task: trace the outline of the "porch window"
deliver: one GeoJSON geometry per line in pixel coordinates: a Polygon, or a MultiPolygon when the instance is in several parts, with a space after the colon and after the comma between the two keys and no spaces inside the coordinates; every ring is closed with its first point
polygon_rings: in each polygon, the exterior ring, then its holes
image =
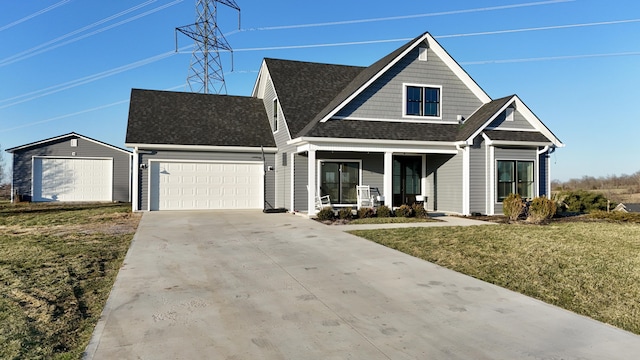
{"type": "Polygon", "coordinates": [[[413,116],[440,117],[440,94],[441,90],[439,87],[419,86],[406,86],[406,102],[405,115],[413,116]]]}
{"type": "Polygon", "coordinates": [[[534,163],[530,161],[499,160],[497,163],[497,201],[502,202],[510,193],[518,194],[523,198],[534,198],[534,163]]]}
{"type": "Polygon", "coordinates": [[[357,204],[357,197],[356,186],[360,184],[360,166],[359,162],[342,162],[322,161],[320,173],[320,190],[321,196],[329,195],[332,203],[337,204],[357,204]]]}

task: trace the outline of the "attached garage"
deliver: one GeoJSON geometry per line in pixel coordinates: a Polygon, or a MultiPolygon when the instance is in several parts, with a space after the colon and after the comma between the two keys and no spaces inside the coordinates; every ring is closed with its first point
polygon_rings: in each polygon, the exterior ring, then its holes
{"type": "Polygon", "coordinates": [[[33,163],[32,180],[33,184],[32,201],[38,202],[51,201],[112,201],[112,176],[113,160],[108,158],[63,158],[33,157],[33,163]]]}
{"type": "Polygon", "coordinates": [[[186,210],[209,209],[262,209],[264,202],[264,167],[262,162],[240,162],[216,161],[212,162],[180,161],[150,161],[149,171],[150,185],[149,210],[186,210]]]}
{"type": "Polygon", "coordinates": [[[12,200],[17,201],[50,202],[54,201],[65,202],[131,202],[131,175],[132,157],[130,152],[106,143],[75,133],[58,136],[5,150],[12,154],[12,200]]]}

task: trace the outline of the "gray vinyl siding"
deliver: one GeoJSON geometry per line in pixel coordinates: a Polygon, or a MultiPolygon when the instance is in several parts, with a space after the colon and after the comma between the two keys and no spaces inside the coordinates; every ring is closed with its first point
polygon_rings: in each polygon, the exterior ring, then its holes
{"type": "MultiPolygon", "coordinates": [[[[152,151],[148,154],[144,153],[139,154],[140,160],[140,164],[145,164],[149,165],[149,160],[182,160],[186,162],[193,161],[213,161],[217,160],[222,161],[262,161],[262,154],[259,148],[254,152],[219,152],[203,151],[199,152],[195,151],[152,151]]],[[[139,198],[140,210],[144,211],[148,210],[149,194],[149,181],[150,165],[145,170],[137,169],[139,177],[139,198]]],[[[269,208],[271,204],[275,204],[274,182],[275,184],[275,172],[271,171],[267,171],[265,177],[265,208],[269,208]]],[[[265,161],[264,166],[266,171],[268,166],[275,166],[275,155],[272,153],[264,153],[265,161]]]]}
{"type": "Polygon", "coordinates": [[[469,151],[470,160],[469,173],[469,211],[472,213],[477,213],[486,214],[487,210],[487,203],[486,205],[488,191],[487,184],[487,173],[486,148],[485,143],[481,137],[477,137],[474,142],[469,151]]]}
{"type": "Polygon", "coordinates": [[[122,149],[122,151],[81,137],[66,137],[61,139],[49,142],[29,148],[14,151],[13,156],[13,181],[14,193],[19,195],[25,200],[31,200],[32,194],[32,158],[36,157],[93,158],[113,158],[112,201],[126,202],[130,202],[130,182],[131,154],[122,149]],[[77,139],[77,147],[71,147],[70,143],[72,139],[77,139]]]}
{"type": "Polygon", "coordinates": [[[433,211],[439,211],[455,213],[462,213],[462,154],[453,155],[433,154],[427,154],[427,197],[427,209],[433,211]]]}
{"type": "Polygon", "coordinates": [[[457,114],[468,118],[482,103],[467,87],[431,49],[428,50],[428,61],[418,61],[418,48],[415,48],[353,100],[342,110],[336,115],[340,117],[349,117],[373,119],[402,119],[405,109],[403,98],[403,83],[409,83],[413,84],[442,86],[441,99],[442,119],[433,121],[457,122],[457,114]]]}
{"type": "Polygon", "coordinates": [[[499,128],[522,130],[536,130],[525,118],[517,109],[514,113],[514,121],[505,121],[506,115],[504,111],[496,117],[488,127],[489,128],[501,129],[499,128]]]}
{"type": "MultiPolygon", "coordinates": [[[[515,148],[495,148],[495,160],[510,160],[531,161],[535,162],[536,158],[536,148],[529,149],[515,148]]],[[[490,200],[495,202],[494,209],[494,214],[502,214],[503,210],[502,203],[498,203],[495,198],[490,200]]],[[[539,184],[540,178],[539,174],[534,174],[536,184],[539,184]]],[[[497,164],[493,167],[497,169],[497,164]]],[[[494,177],[498,176],[494,173],[494,177]]],[[[497,190],[495,192],[497,195],[497,190]]]]}
{"type": "MultiPolygon", "coordinates": [[[[293,171],[293,165],[289,164],[290,158],[290,154],[295,151],[295,147],[286,144],[291,138],[288,129],[286,125],[285,116],[282,111],[282,107],[279,105],[278,122],[277,131],[274,132],[274,137],[278,151],[275,157],[275,178],[273,191],[275,200],[274,207],[281,208],[289,208],[291,204],[291,171],[293,171]],[[286,167],[283,162],[283,154],[286,154],[287,160],[286,167]]],[[[271,126],[273,131],[273,124],[274,100],[277,96],[271,78],[266,79],[265,91],[263,101],[266,113],[268,114],[271,126]]]]}
{"type": "Polygon", "coordinates": [[[293,169],[295,177],[294,190],[294,211],[308,211],[308,192],[307,188],[308,184],[308,158],[306,154],[296,154],[294,158],[294,167],[293,169]]]}

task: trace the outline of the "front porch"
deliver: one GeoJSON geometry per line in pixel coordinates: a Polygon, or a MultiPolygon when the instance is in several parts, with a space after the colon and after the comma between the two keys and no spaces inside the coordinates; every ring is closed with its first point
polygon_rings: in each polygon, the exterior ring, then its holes
{"type": "Polygon", "coordinates": [[[462,163],[454,146],[448,149],[442,148],[420,149],[401,149],[384,151],[380,149],[367,149],[367,151],[344,151],[324,149],[311,149],[297,154],[294,169],[296,180],[294,186],[301,184],[300,178],[306,179],[304,189],[297,186],[294,190],[293,209],[305,209],[311,216],[320,209],[316,205],[318,197],[328,196],[333,208],[350,207],[356,208],[358,200],[356,186],[367,185],[371,188],[373,196],[379,196],[385,200],[378,202],[393,209],[405,204],[410,205],[422,201],[428,211],[461,212],[462,196],[462,163]],[[439,181],[441,176],[446,176],[447,180],[439,181]],[[449,175],[457,179],[450,179],[449,175]]]}

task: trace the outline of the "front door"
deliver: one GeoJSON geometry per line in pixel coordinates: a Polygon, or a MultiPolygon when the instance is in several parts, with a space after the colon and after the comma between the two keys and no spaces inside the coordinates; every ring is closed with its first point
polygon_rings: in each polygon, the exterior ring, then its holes
{"type": "Polygon", "coordinates": [[[320,192],[322,196],[329,195],[332,204],[357,204],[357,197],[356,186],[359,185],[359,162],[339,162],[321,161],[320,182],[320,192]]]}
{"type": "Polygon", "coordinates": [[[422,156],[395,156],[393,162],[393,177],[392,181],[393,191],[393,206],[399,206],[405,204],[411,205],[415,203],[416,199],[416,195],[420,195],[422,193],[421,188],[422,160],[422,156]]]}

